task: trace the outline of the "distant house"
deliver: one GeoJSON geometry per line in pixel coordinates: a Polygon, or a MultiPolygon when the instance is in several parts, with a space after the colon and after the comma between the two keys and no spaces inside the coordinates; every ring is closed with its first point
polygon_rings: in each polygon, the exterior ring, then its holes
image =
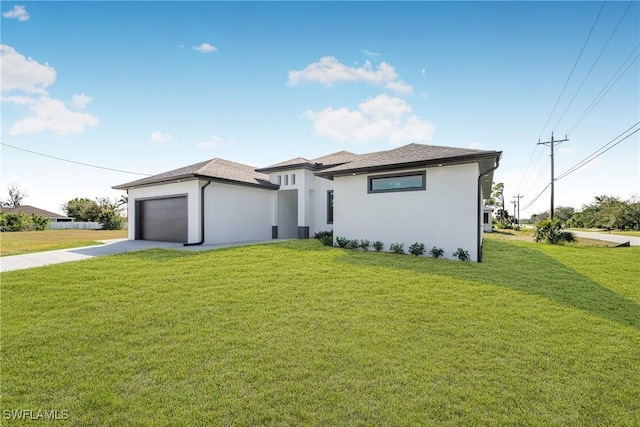
{"type": "Polygon", "coordinates": [[[486,204],[483,208],[483,224],[484,232],[492,233],[492,217],[494,209],[492,206],[486,206],[486,204]]]}
{"type": "Polygon", "coordinates": [[[42,217],[47,218],[52,222],[70,222],[74,219],[65,216],[31,206],[27,205],[12,208],[8,207],[4,207],[0,208],[0,212],[11,213],[22,213],[29,216],[34,215],[42,217]]]}
{"type": "Polygon", "coordinates": [[[318,231],[333,230],[335,235],[352,239],[381,240],[387,249],[391,243],[403,243],[405,248],[416,242],[443,248],[448,258],[458,247],[467,250],[473,260],[481,261],[483,218],[483,200],[490,195],[494,171],[498,166],[502,152],[414,144],[410,144],[396,149],[360,155],[344,151],[309,160],[299,157],[259,169],[222,159],[214,159],[113,187],[128,192],[129,239],[176,241],[188,244],[212,244],[264,240],[276,238],[308,238],[318,231]]]}

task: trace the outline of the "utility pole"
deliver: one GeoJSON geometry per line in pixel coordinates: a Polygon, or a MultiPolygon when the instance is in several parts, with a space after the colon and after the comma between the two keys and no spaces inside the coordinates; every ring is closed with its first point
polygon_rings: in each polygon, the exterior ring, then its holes
{"type": "Polygon", "coordinates": [[[538,141],[538,145],[545,145],[549,144],[551,152],[550,154],[551,160],[551,180],[550,184],[551,188],[550,213],[551,221],[554,217],[554,184],[555,180],[554,175],[554,144],[564,142],[569,140],[565,134],[565,139],[561,140],[554,140],[554,136],[552,132],[550,141],[542,142],[538,141]]]}
{"type": "MultiPolygon", "coordinates": [[[[520,199],[524,197],[524,196],[519,194],[513,197],[513,198],[517,200],[517,224],[519,228],[520,222],[520,199]]],[[[514,208],[515,210],[515,207],[514,208]]],[[[515,212],[514,213],[515,215],[515,212]]]]}
{"type": "Polygon", "coordinates": [[[513,209],[514,214],[513,216],[515,219],[516,215],[516,204],[517,204],[516,200],[512,200],[513,207],[514,211],[513,209]]]}

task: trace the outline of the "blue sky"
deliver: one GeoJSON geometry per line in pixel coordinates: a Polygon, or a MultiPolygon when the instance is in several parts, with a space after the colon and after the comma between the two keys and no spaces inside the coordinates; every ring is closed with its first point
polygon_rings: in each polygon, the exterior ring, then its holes
{"type": "MultiPolygon", "coordinates": [[[[503,151],[503,160],[494,180],[504,182],[506,199],[523,193],[522,206],[529,204],[549,182],[548,149],[536,145],[538,138],[561,137],[568,133],[570,140],[557,147],[556,174],[560,175],[640,120],[640,46],[640,3],[620,2],[566,2],[356,2],[352,3],[120,2],[2,2],[2,143],[39,153],[119,170],[153,174],[217,157],[261,167],[298,156],[311,158],[341,150],[363,153],[389,149],[412,142],[503,151]],[[619,80],[576,128],[576,122],[612,78],[619,80]],[[577,64],[576,60],[600,11],[600,16],[577,64]],[[555,110],[551,113],[575,63],[575,69],[555,110]]],[[[30,194],[24,203],[59,212],[61,204],[75,197],[115,197],[121,194],[110,187],[142,176],[81,166],[2,146],[2,198],[6,198],[6,185],[17,183],[30,194]]],[[[556,183],[556,205],[580,207],[602,193],[627,198],[640,192],[640,136],[638,132],[592,162],[556,183]]],[[[526,217],[549,208],[549,191],[520,214],[526,217]]]]}

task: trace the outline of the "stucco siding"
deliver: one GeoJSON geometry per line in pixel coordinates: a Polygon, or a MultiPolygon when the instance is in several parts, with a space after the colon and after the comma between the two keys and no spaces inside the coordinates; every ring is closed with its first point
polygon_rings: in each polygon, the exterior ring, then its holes
{"type": "Polygon", "coordinates": [[[271,239],[272,213],[272,202],[277,192],[238,185],[234,185],[212,182],[205,190],[205,244],[211,244],[271,239]]]}
{"type": "MultiPolygon", "coordinates": [[[[478,228],[477,181],[479,170],[477,163],[419,169],[415,171],[426,171],[426,190],[379,193],[368,193],[368,176],[393,174],[389,170],[385,173],[338,177],[334,177],[334,235],[354,239],[381,240],[385,245],[386,251],[393,242],[403,243],[406,251],[413,242],[424,243],[427,251],[434,246],[444,248],[446,258],[451,258],[454,251],[459,247],[467,250],[473,260],[477,260],[477,232],[478,228]]],[[[403,173],[409,171],[397,171],[403,173]]]]}
{"type": "Polygon", "coordinates": [[[331,180],[319,177],[315,177],[315,189],[310,192],[310,209],[311,213],[310,234],[312,238],[315,233],[322,231],[333,230],[333,224],[327,224],[327,191],[333,190],[335,184],[331,180]]]}
{"type": "Polygon", "coordinates": [[[146,200],[156,198],[163,198],[187,195],[188,217],[188,238],[190,242],[198,241],[200,237],[200,211],[199,207],[200,181],[196,180],[190,180],[181,182],[163,184],[145,187],[135,188],[128,190],[128,238],[135,241],[136,235],[136,200],[146,200]]]}

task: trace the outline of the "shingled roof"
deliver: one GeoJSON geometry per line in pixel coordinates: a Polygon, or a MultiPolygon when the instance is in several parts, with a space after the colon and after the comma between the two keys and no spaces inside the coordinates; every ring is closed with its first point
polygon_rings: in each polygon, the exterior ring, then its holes
{"type": "Polygon", "coordinates": [[[257,169],[258,171],[268,173],[283,170],[288,170],[298,168],[308,169],[315,171],[325,169],[329,167],[339,165],[353,160],[361,156],[347,151],[346,151],[341,151],[334,153],[310,160],[305,158],[299,157],[271,165],[264,168],[257,169]]]}
{"type": "Polygon", "coordinates": [[[318,172],[316,175],[330,177],[337,175],[353,173],[363,173],[376,171],[425,166],[426,165],[451,164],[473,162],[485,159],[490,160],[491,165],[485,168],[489,169],[493,164],[493,160],[502,153],[499,152],[418,144],[410,144],[398,148],[359,156],[355,160],[318,172]]]}
{"type": "Polygon", "coordinates": [[[125,190],[130,188],[168,182],[185,179],[196,179],[200,178],[260,187],[268,189],[278,189],[277,185],[270,183],[268,175],[256,171],[254,167],[218,158],[198,163],[138,180],[112,187],[118,189],[125,190]]]}
{"type": "Polygon", "coordinates": [[[62,219],[71,220],[71,218],[58,214],[35,207],[28,205],[25,205],[17,207],[4,207],[0,208],[0,211],[6,213],[22,213],[29,216],[34,215],[43,217],[51,219],[62,219]]]}

